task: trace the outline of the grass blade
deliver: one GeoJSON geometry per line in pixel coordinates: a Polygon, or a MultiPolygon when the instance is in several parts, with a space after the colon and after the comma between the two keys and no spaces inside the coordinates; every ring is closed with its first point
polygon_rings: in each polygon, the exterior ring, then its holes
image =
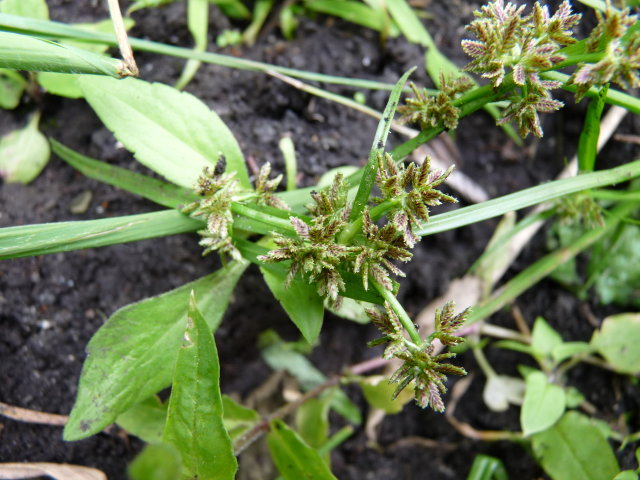
{"type": "Polygon", "coordinates": [[[432,216],[430,221],[415,232],[419,235],[425,236],[453,229],[505,214],[510,211],[514,211],[584,190],[605,186],[627,181],[640,176],[640,160],[638,160],[616,168],[580,175],[576,177],[554,181],[507,195],[478,204],[462,208],[454,211],[432,216]]]}
{"type": "Polygon", "coordinates": [[[378,156],[384,154],[385,145],[391,126],[392,121],[396,110],[400,95],[406,81],[415,68],[413,68],[404,74],[396,84],[390,95],[381,120],[378,124],[373,143],[369,156],[367,164],[364,168],[361,180],[355,198],[350,217],[352,220],[360,217],[369,200],[370,194],[375,181],[377,166],[378,156]]]}
{"type": "Polygon", "coordinates": [[[141,196],[167,208],[175,208],[199,199],[193,192],[169,183],[119,167],[102,162],[83,155],[67,147],[51,138],[52,149],[60,158],[86,176],[141,196]]]}
{"type": "Polygon", "coordinates": [[[156,212],[127,216],[94,220],[50,223],[11,227],[0,229],[0,260],[55,253],[106,246],[195,231],[202,227],[202,222],[190,218],[174,210],[156,212]]]}
{"type": "Polygon", "coordinates": [[[585,117],[585,122],[579,140],[577,156],[578,156],[579,172],[591,172],[594,170],[596,157],[598,149],[597,145],[600,133],[600,124],[601,118],[605,104],[605,99],[609,88],[608,84],[601,88],[597,97],[590,100],[585,117]]]}
{"type": "Polygon", "coordinates": [[[126,67],[122,61],[69,46],[16,33],[6,32],[0,32],[0,68],[6,68],[16,70],[69,73],[80,73],[109,76],[119,78],[127,75],[126,67]]]}

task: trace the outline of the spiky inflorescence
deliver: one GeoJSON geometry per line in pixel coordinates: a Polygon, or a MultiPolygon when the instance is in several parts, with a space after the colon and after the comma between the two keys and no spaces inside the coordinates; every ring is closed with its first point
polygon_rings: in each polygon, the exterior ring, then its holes
{"type": "Polygon", "coordinates": [[[592,86],[600,86],[613,81],[625,89],[634,88],[640,86],[640,32],[637,31],[627,36],[628,29],[638,21],[637,15],[632,15],[629,8],[619,11],[612,7],[609,0],[607,0],[605,14],[595,11],[598,23],[587,39],[585,49],[587,53],[597,51],[605,44],[605,49],[602,59],[595,63],[580,64],[569,81],[576,86],[576,101],[580,100],[592,86]]]}
{"type": "Polygon", "coordinates": [[[602,214],[602,208],[589,193],[579,193],[563,197],[557,202],[556,211],[561,224],[581,224],[588,228],[604,227],[605,223],[602,214]]]}
{"type": "Polygon", "coordinates": [[[419,239],[413,232],[413,228],[420,226],[422,222],[429,222],[429,207],[441,204],[443,202],[458,202],[455,198],[436,190],[446,179],[454,168],[452,167],[444,171],[430,171],[431,160],[428,156],[420,167],[411,162],[405,169],[403,164],[397,165],[389,154],[378,156],[378,167],[376,182],[382,194],[382,199],[373,199],[379,203],[388,201],[394,204],[387,214],[390,222],[398,232],[402,232],[404,243],[408,248],[412,248],[419,239]]]}
{"type": "Polygon", "coordinates": [[[221,155],[213,169],[205,168],[194,186],[195,192],[203,198],[182,208],[182,212],[188,214],[194,218],[200,219],[206,222],[206,229],[199,231],[201,238],[200,245],[205,247],[203,255],[219,250],[223,255],[227,254],[236,259],[240,258],[240,254],[234,246],[230,238],[233,219],[231,211],[231,203],[240,190],[239,184],[235,179],[235,173],[224,173],[225,163],[225,158],[221,155]]]}
{"type": "Polygon", "coordinates": [[[364,287],[367,291],[370,276],[387,290],[393,290],[392,282],[389,277],[390,273],[404,277],[404,273],[391,261],[401,261],[406,262],[410,260],[412,256],[402,234],[400,234],[394,225],[389,223],[380,229],[372,220],[369,211],[366,207],[363,213],[363,219],[362,232],[366,242],[352,249],[356,255],[353,261],[353,272],[361,274],[364,287]]]}
{"type": "Polygon", "coordinates": [[[552,17],[546,6],[541,6],[539,2],[535,2],[531,14],[523,16],[524,6],[517,6],[509,1],[505,6],[504,0],[495,0],[474,13],[477,18],[466,28],[476,36],[477,40],[463,40],[462,45],[463,50],[474,59],[465,68],[491,80],[494,87],[499,87],[503,82],[507,73],[512,72],[513,81],[522,90],[522,95],[512,97],[510,107],[506,110],[501,122],[516,121],[523,136],[532,133],[537,136],[543,136],[537,112],[549,112],[562,107],[563,103],[552,99],[550,90],[560,87],[560,82],[542,81],[538,73],[550,69],[566,58],[558,51],[564,46],[576,43],[571,30],[582,16],[571,12],[571,6],[568,0],[563,2],[552,17]]]}
{"type": "Polygon", "coordinates": [[[422,130],[442,126],[451,130],[456,129],[461,111],[452,103],[456,98],[473,87],[473,81],[465,75],[455,78],[451,77],[447,79],[441,72],[440,77],[440,89],[436,95],[428,95],[426,88],[421,91],[412,83],[410,85],[414,94],[414,98],[406,98],[404,105],[398,107],[398,112],[402,114],[402,121],[410,123],[417,123],[422,130]]]}
{"type": "Polygon", "coordinates": [[[255,183],[255,190],[258,196],[258,204],[262,204],[283,210],[290,210],[289,206],[277,196],[274,193],[276,189],[282,180],[283,176],[282,173],[273,179],[269,179],[271,171],[271,166],[269,162],[266,162],[261,168],[255,183]]]}
{"type": "Polygon", "coordinates": [[[325,191],[312,193],[315,204],[307,206],[313,216],[309,224],[297,217],[291,216],[290,221],[296,232],[296,238],[275,234],[274,238],[277,248],[258,258],[263,262],[272,263],[284,261],[292,261],[286,281],[289,284],[298,272],[304,273],[309,283],[316,283],[318,295],[328,299],[333,306],[339,305],[340,293],[346,287],[338,269],[353,252],[352,248],[336,242],[336,236],[347,224],[350,208],[346,198],[348,189],[341,174],[335,176],[331,187],[325,191]]]}
{"type": "Polygon", "coordinates": [[[430,406],[434,411],[443,412],[445,408],[441,395],[447,392],[445,384],[448,375],[466,375],[466,370],[444,361],[456,357],[455,353],[450,352],[434,355],[434,348],[431,344],[432,338],[439,338],[445,346],[457,345],[462,339],[454,335],[455,331],[462,325],[468,314],[468,309],[457,315],[454,314],[454,305],[451,301],[443,307],[442,311],[438,310],[436,314],[436,332],[420,345],[411,344],[404,337],[402,327],[398,318],[388,304],[385,302],[385,312],[375,309],[368,310],[367,312],[374,325],[380,329],[384,336],[369,345],[388,344],[384,352],[383,357],[388,359],[397,358],[403,362],[391,377],[390,381],[398,384],[394,393],[394,399],[405,388],[413,382],[415,400],[423,408],[430,406]]]}

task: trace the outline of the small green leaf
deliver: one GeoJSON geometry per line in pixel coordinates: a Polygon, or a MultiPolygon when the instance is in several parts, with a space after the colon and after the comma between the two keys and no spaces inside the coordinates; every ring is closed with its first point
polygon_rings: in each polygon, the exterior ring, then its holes
{"type": "MultiPolygon", "coordinates": [[[[285,370],[295,377],[300,384],[303,390],[307,391],[323,383],[327,380],[324,374],[311,364],[311,362],[303,355],[293,350],[287,343],[280,341],[263,349],[262,354],[267,364],[274,370],[285,370]]],[[[342,390],[337,390],[333,396],[331,405],[333,409],[349,421],[355,424],[360,424],[362,420],[360,412],[358,408],[348,397],[342,390]]]]}
{"type": "Polygon", "coordinates": [[[173,446],[166,444],[155,444],[151,445],[147,445],[128,467],[128,475],[133,480],[180,480],[182,467],[180,454],[173,446]]]}
{"type": "Polygon", "coordinates": [[[543,358],[550,358],[554,349],[563,343],[562,338],[559,333],[548,324],[545,319],[541,317],[537,317],[534,323],[531,340],[531,345],[534,355],[543,358]]]}
{"type": "Polygon", "coordinates": [[[501,340],[503,341],[498,341],[492,344],[493,347],[506,349],[515,351],[523,353],[532,356],[533,352],[531,346],[521,342],[512,340],[501,340]]]}
{"type": "Polygon", "coordinates": [[[575,408],[579,407],[585,399],[584,395],[578,390],[574,387],[566,387],[565,390],[566,406],[568,409],[575,408]]]}
{"type": "Polygon", "coordinates": [[[145,442],[152,444],[161,442],[166,420],[167,410],[167,405],[163,403],[157,396],[152,396],[145,400],[134,405],[118,416],[115,422],[129,434],[136,436],[145,442]]]}
{"type": "Polygon", "coordinates": [[[274,419],[271,423],[271,430],[267,437],[267,443],[275,464],[285,480],[336,480],[336,477],[332,474],[327,465],[316,451],[310,447],[292,430],[284,422],[274,419]]]}
{"type": "Polygon", "coordinates": [[[227,395],[222,394],[222,398],[224,414],[223,420],[225,427],[232,440],[234,440],[239,437],[252,427],[256,423],[262,418],[255,410],[248,408],[238,403],[227,395]]]}
{"type": "MultiPolygon", "coordinates": [[[[296,410],[295,419],[295,423],[298,432],[302,439],[312,448],[317,449],[325,445],[329,438],[329,413],[331,400],[333,391],[329,391],[324,395],[318,398],[313,398],[303,404],[296,410]]],[[[326,463],[329,464],[329,455],[324,457],[326,463]]]]}
{"type": "Polygon", "coordinates": [[[170,384],[173,374],[173,368],[186,322],[189,293],[194,290],[199,299],[199,308],[206,313],[206,321],[211,329],[216,329],[225,311],[232,291],[248,264],[241,262],[234,262],[212,274],[161,295],[125,307],[117,311],[98,331],[87,346],[88,356],[83,367],[76,402],[64,431],[65,440],[76,440],[87,437],[99,431],[136,403],[153,395],[170,384]]]}
{"type": "Polygon", "coordinates": [[[132,151],[140,162],[180,186],[191,188],[206,166],[212,169],[221,153],[226,157],[227,171],[236,171],[236,177],[244,187],[251,188],[242,153],[232,133],[219,117],[197,98],[190,94],[166,85],[129,78],[121,81],[95,76],[84,76],[79,80],[86,98],[103,122],[128,149],[132,151]]]}
{"type": "Polygon", "coordinates": [[[566,402],[564,390],[560,386],[549,383],[547,377],[541,372],[533,372],[526,377],[526,390],[522,407],[520,420],[523,433],[526,436],[545,430],[552,426],[562,415],[565,409],[566,402]]]}
{"type": "Polygon", "coordinates": [[[10,110],[16,108],[19,104],[23,93],[28,82],[16,71],[5,69],[0,69],[0,108],[10,110]]]}
{"type": "Polygon", "coordinates": [[[188,479],[219,480],[234,479],[237,466],[232,443],[223,423],[223,406],[219,383],[220,368],[216,346],[210,327],[198,309],[193,290],[190,297],[187,324],[177,356],[163,440],[177,448],[181,455],[184,469],[183,478],[188,479]]]}
{"type": "Polygon", "coordinates": [[[36,113],[25,128],[14,131],[0,139],[0,176],[6,183],[22,183],[26,184],[34,180],[47,164],[50,157],[50,148],[47,139],[38,129],[40,114],[36,113]]]}
{"type": "Polygon", "coordinates": [[[601,302],[606,305],[611,304],[638,309],[640,308],[640,225],[625,225],[624,230],[608,255],[605,268],[597,277],[595,283],[595,289],[601,302]]]}
{"type": "Polygon", "coordinates": [[[300,278],[294,279],[289,286],[285,287],[286,274],[280,269],[271,268],[267,264],[260,268],[264,279],[272,293],[282,306],[307,341],[312,345],[316,342],[322,326],[324,310],[323,299],[317,294],[317,287],[300,278]]]}
{"type": "Polygon", "coordinates": [[[554,480],[565,480],[570,479],[595,480],[612,479],[619,471],[617,460],[611,447],[606,439],[587,417],[574,411],[566,413],[556,425],[545,431],[535,434],[532,438],[533,449],[536,457],[548,475],[554,480]]]}
{"type": "Polygon", "coordinates": [[[564,342],[554,347],[551,353],[551,355],[555,363],[558,364],[567,359],[575,355],[585,354],[591,351],[591,347],[588,343],[584,342],[564,342]]]}
{"type": "Polygon", "coordinates": [[[597,350],[604,358],[620,372],[633,374],[640,371],[640,350],[638,346],[640,343],[640,314],[636,313],[626,313],[607,317],[603,322],[600,330],[595,332],[591,341],[591,346],[597,350]]]}
{"type": "Polygon", "coordinates": [[[393,399],[393,395],[398,386],[390,382],[388,377],[383,375],[375,375],[363,378],[359,383],[365,398],[368,404],[375,408],[381,409],[388,414],[395,414],[400,412],[408,402],[414,398],[413,390],[408,388],[401,391],[397,397],[393,399]]]}

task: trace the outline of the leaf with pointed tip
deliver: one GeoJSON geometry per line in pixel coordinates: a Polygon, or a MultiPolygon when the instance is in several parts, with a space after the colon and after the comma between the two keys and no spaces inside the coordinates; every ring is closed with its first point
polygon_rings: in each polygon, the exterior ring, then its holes
{"type": "Polygon", "coordinates": [[[220,369],[217,351],[213,335],[209,326],[198,309],[193,290],[189,300],[187,324],[177,356],[163,440],[172,445],[180,452],[184,469],[183,479],[230,480],[234,479],[237,466],[232,443],[223,423],[223,404],[219,385],[220,369]]]}
{"type": "Polygon", "coordinates": [[[242,153],[232,133],[216,113],[212,111],[202,102],[192,95],[169,86],[130,78],[119,81],[97,76],[86,76],[78,80],[86,99],[104,123],[127,148],[132,151],[138,161],[180,186],[191,188],[205,167],[213,168],[221,154],[226,157],[227,171],[236,172],[236,177],[244,187],[251,188],[242,153]]]}
{"type": "Polygon", "coordinates": [[[322,459],[318,452],[307,445],[298,434],[288,427],[282,420],[272,420],[271,425],[271,430],[267,437],[267,443],[275,464],[285,480],[336,480],[336,477],[332,474],[327,465],[322,459]]]}
{"type": "Polygon", "coordinates": [[[186,320],[189,295],[192,290],[197,294],[199,308],[206,313],[206,321],[210,328],[215,329],[221,320],[234,287],[247,266],[247,262],[233,262],[214,273],[166,293],[125,307],[115,312],[93,337],[87,348],[88,356],[83,367],[76,402],[64,431],[64,437],[68,440],[78,440],[97,433],[133,405],[153,395],[170,384],[174,366],[186,320]]]}
{"type": "Polygon", "coordinates": [[[323,299],[318,295],[316,286],[300,278],[295,279],[285,288],[286,274],[282,269],[272,268],[269,264],[260,267],[264,279],[275,298],[276,298],[307,341],[311,344],[315,343],[322,327],[324,310],[323,299]]]}

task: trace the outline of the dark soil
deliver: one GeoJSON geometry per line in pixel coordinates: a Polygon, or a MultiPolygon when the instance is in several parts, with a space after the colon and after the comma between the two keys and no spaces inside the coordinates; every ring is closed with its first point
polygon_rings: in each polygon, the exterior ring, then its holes
{"type": "MultiPolygon", "coordinates": [[[[126,304],[167,291],[217,268],[215,256],[202,258],[196,235],[181,235],[111,247],[2,262],[0,269],[0,402],[53,413],[68,414],[72,408],[87,341],[112,313],[126,304]]],[[[302,184],[313,184],[326,169],[345,164],[362,164],[366,159],[377,121],[327,101],[309,96],[265,75],[204,64],[187,89],[216,110],[238,138],[246,157],[283,169],[277,141],[287,133],[294,138],[302,184]]],[[[545,478],[527,450],[509,442],[485,443],[464,438],[451,427],[442,415],[409,404],[401,413],[384,419],[378,439],[381,449],[368,448],[363,428],[332,454],[334,472],[339,479],[464,479],[476,454],[484,453],[504,460],[511,479],[545,478]],[[437,441],[432,446],[414,440],[417,436],[437,441]]],[[[376,34],[321,15],[313,20],[302,20],[295,40],[284,41],[276,28],[265,30],[255,47],[227,50],[231,54],[306,70],[393,82],[412,65],[423,66],[423,51],[396,38],[381,45],[376,34]]],[[[528,148],[516,148],[485,114],[478,114],[462,121],[454,140],[464,159],[460,166],[494,197],[552,179],[574,152],[584,107],[570,101],[561,113],[545,119],[545,140],[528,143],[528,148]]],[[[84,177],[55,157],[42,174],[31,185],[5,185],[0,188],[0,226],[109,217],[157,210],[152,203],[84,177]],[[87,213],[73,215],[68,209],[73,199],[88,190],[93,196],[87,213]]],[[[221,359],[223,391],[245,398],[272,373],[259,356],[256,337],[267,328],[275,328],[284,338],[296,339],[296,332],[263,283],[257,269],[250,269],[239,285],[225,320],[216,334],[221,359]]],[[[144,445],[135,438],[105,433],[80,442],[62,443],[60,428],[21,423],[0,417],[0,461],[39,461],[72,463],[101,468],[111,480],[126,479],[126,467],[144,445]]],[[[431,299],[443,293],[452,279],[462,276],[483,249],[496,223],[487,222],[424,239],[416,251],[399,295],[411,314],[417,314],[431,299]]],[[[43,128],[46,134],[87,155],[139,171],[145,171],[114,139],[84,102],[46,96],[38,100],[28,99],[14,112],[0,112],[0,135],[22,124],[35,108],[43,109],[43,128]]],[[[589,340],[592,330],[585,311],[599,320],[616,310],[580,302],[550,281],[544,281],[516,301],[528,323],[541,314],[569,340],[589,340]]],[[[327,376],[377,354],[365,346],[376,330],[327,315],[320,343],[310,358],[327,376]]],[[[631,431],[637,431],[638,388],[592,367],[578,367],[570,379],[596,408],[598,417],[613,422],[626,412],[633,412],[631,431]]],[[[459,47],[463,24],[470,19],[474,2],[425,2],[433,18],[427,25],[444,52],[461,65],[467,62],[459,47]]],[[[489,413],[482,400],[483,377],[469,353],[458,362],[477,377],[456,411],[459,418],[479,429],[519,430],[518,408],[502,414],[489,413]]],[[[183,2],[137,13],[133,36],[190,46],[183,2]]],[[[66,22],[93,21],[108,16],[100,1],[49,0],[52,19],[66,22]]],[[[140,53],[137,58],[144,79],[172,84],[179,78],[183,61],[140,53]]],[[[515,366],[526,357],[488,347],[488,358],[500,373],[516,374],[515,366]]],[[[512,276],[546,252],[542,235],[532,243],[508,274],[512,276]]],[[[639,150],[614,141],[602,158],[631,159],[639,150]]],[[[212,7],[211,39],[231,24],[212,7]]],[[[619,131],[639,134],[640,124],[636,117],[625,120],[619,131]]],[[[370,103],[381,110],[386,100],[386,92],[368,93],[370,103]]],[[[513,327],[511,314],[507,310],[493,317],[496,323],[513,327]]],[[[620,456],[623,466],[635,467],[629,448],[620,456]]],[[[359,391],[350,388],[353,399],[368,411],[359,391]]],[[[429,84],[419,67],[413,81],[429,84]]],[[[330,87],[332,91],[352,95],[352,90],[330,87]]]]}

